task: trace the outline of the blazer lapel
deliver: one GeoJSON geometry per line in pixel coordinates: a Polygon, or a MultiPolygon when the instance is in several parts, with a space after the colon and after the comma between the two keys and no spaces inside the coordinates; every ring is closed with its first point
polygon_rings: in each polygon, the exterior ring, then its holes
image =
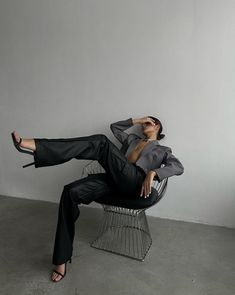
{"type": "Polygon", "coordinates": [[[143,149],[140,155],[141,158],[143,156],[149,152],[150,152],[150,151],[154,146],[159,145],[159,143],[156,139],[156,141],[153,141],[146,145],[143,149]]]}

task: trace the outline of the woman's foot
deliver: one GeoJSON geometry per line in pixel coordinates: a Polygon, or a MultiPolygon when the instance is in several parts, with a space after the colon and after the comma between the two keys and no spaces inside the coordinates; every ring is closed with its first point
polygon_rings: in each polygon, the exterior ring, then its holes
{"type": "MultiPolygon", "coordinates": [[[[56,265],[55,270],[56,270],[62,274],[64,275],[65,271],[65,264],[60,264],[62,265],[56,265]]],[[[55,272],[53,272],[52,275],[52,280],[54,281],[58,281],[62,279],[63,277],[55,272]]]]}
{"type": "MultiPolygon", "coordinates": [[[[35,151],[36,149],[36,147],[35,142],[33,138],[31,139],[23,139],[22,137],[22,140],[20,144],[20,147],[29,149],[35,151]]],[[[13,133],[15,138],[18,143],[20,142],[20,138],[19,134],[15,131],[13,133]]]]}

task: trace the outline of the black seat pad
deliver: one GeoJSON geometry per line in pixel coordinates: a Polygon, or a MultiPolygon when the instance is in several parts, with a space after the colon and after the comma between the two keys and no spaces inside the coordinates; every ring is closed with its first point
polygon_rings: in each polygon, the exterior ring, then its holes
{"type": "Polygon", "coordinates": [[[134,196],[122,194],[121,193],[113,194],[111,197],[106,195],[95,200],[95,202],[99,203],[100,204],[110,205],[127,208],[132,209],[140,209],[149,207],[157,203],[159,199],[158,191],[154,188],[152,188],[151,193],[147,198],[142,197],[138,196],[134,196]]]}

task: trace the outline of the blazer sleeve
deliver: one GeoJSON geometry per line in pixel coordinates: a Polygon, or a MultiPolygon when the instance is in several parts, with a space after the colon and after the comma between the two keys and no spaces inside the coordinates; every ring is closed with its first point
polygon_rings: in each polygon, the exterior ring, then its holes
{"type": "Polygon", "coordinates": [[[133,126],[134,125],[132,119],[133,118],[129,118],[129,119],[124,120],[113,123],[110,126],[110,128],[116,138],[122,143],[127,139],[129,135],[125,132],[123,131],[133,126]]]}
{"type": "Polygon", "coordinates": [[[179,175],[183,174],[184,170],[184,168],[182,164],[179,160],[180,159],[176,158],[174,154],[172,154],[172,149],[170,148],[168,148],[166,152],[162,164],[163,162],[164,166],[156,169],[151,169],[157,173],[157,178],[160,182],[161,181],[165,178],[170,177],[174,175],[179,175]]]}

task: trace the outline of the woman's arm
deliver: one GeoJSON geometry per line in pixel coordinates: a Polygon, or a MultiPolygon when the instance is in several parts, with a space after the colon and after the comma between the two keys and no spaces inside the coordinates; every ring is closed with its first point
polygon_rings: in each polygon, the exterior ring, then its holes
{"type": "Polygon", "coordinates": [[[157,179],[159,183],[160,182],[165,178],[175,175],[180,175],[184,172],[184,168],[182,164],[172,153],[172,152],[171,148],[168,148],[162,163],[166,165],[165,166],[160,168],[150,170],[146,175],[146,177],[142,185],[140,197],[144,196],[144,198],[148,197],[151,192],[151,188],[153,180],[157,179]]]}
{"type": "Polygon", "coordinates": [[[175,157],[176,156],[172,154],[172,149],[168,147],[168,149],[166,152],[162,163],[166,166],[160,168],[152,169],[152,171],[155,171],[160,181],[161,181],[165,178],[175,175],[179,175],[183,174],[184,170],[184,168],[182,164],[179,160],[179,159],[175,157]]]}
{"type": "Polygon", "coordinates": [[[111,124],[110,127],[111,130],[116,138],[122,143],[128,138],[128,134],[125,132],[123,131],[133,126],[134,125],[133,122],[132,118],[130,118],[128,119],[119,121],[111,124]]]}
{"type": "Polygon", "coordinates": [[[130,118],[126,120],[122,120],[111,124],[110,127],[115,137],[122,143],[128,138],[128,134],[125,132],[123,131],[131,127],[136,124],[142,124],[148,122],[150,122],[154,124],[154,122],[151,118],[145,117],[143,118],[138,118],[136,119],[130,118]]]}

